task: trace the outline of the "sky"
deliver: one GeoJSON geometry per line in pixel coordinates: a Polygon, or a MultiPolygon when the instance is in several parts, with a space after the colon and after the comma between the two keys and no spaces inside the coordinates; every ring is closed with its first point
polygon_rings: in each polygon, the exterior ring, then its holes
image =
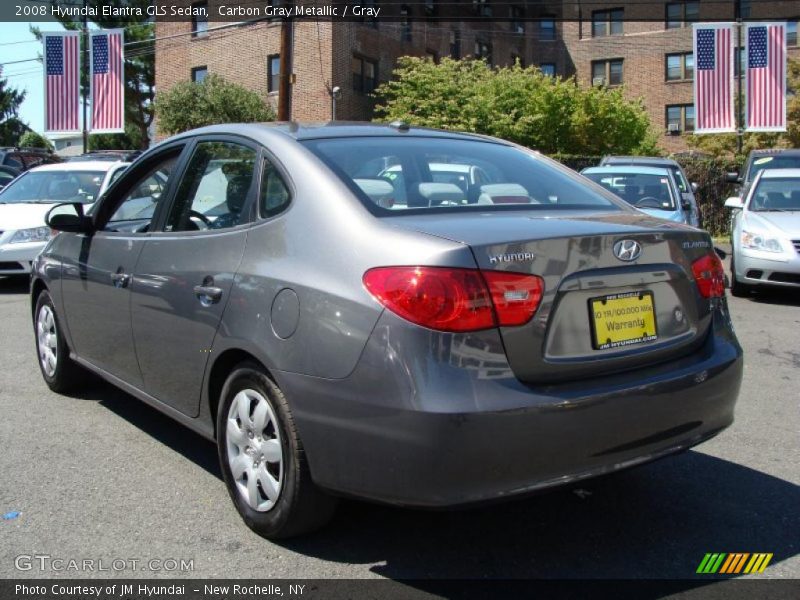
{"type": "MultiPolygon", "coordinates": [[[[0,64],[3,64],[3,77],[7,78],[9,86],[26,91],[26,97],[20,108],[19,115],[22,121],[26,123],[35,131],[42,132],[44,124],[43,66],[41,62],[34,61],[12,64],[6,63],[27,59],[34,59],[41,55],[41,42],[37,41],[30,31],[30,26],[34,23],[24,22],[20,23],[0,22],[0,64]]],[[[59,31],[64,29],[57,23],[36,23],[44,31],[59,31]]]]}

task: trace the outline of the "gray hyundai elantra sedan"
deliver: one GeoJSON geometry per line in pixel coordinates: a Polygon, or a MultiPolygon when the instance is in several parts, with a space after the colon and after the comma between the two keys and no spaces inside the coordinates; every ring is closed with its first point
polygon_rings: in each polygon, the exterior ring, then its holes
{"type": "Polygon", "coordinates": [[[61,205],[50,211],[48,225],[60,231],[35,262],[30,288],[40,370],[50,388],[60,393],[83,383],[87,369],[215,442],[224,478],[235,507],[252,530],[271,538],[307,532],[328,520],[340,495],[400,505],[441,508],[510,497],[629,467],[690,448],[730,426],[742,375],[742,355],[727,310],[722,266],[706,232],[647,216],[587,179],[534,152],[497,139],[392,124],[222,125],[186,132],[144,153],[84,216],[81,205],[61,205]]]}

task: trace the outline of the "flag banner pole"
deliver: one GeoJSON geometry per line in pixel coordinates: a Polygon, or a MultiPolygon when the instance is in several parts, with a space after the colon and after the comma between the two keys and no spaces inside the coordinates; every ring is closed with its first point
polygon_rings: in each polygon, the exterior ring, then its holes
{"type": "Polygon", "coordinates": [[[89,44],[91,117],[89,130],[90,134],[117,133],[124,133],[125,82],[124,77],[124,28],[91,31],[89,44]]]}
{"type": "Polygon", "coordinates": [[[80,102],[80,32],[47,32],[42,34],[44,73],[44,134],[65,133],[77,133],[81,132],[79,120],[80,102]]]}
{"type": "Polygon", "coordinates": [[[745,85],[746,93],[745,132],[785,132],[787,128],[786,103],[787,55],[787,22],[755,22],[745,24],[744,46],[745,58],[745,85]]]}

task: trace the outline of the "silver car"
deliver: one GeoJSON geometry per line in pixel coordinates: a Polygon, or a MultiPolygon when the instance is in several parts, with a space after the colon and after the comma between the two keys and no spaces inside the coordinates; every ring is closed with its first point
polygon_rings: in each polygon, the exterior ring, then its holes
{"type": "Polygon", "coordinates": [[[251,529],[267,537],[289,537],[318,527],[331,516],[338,495],[353,496],[399,505],[438,507],[469,504],[519,495],[636,465],[688,449],[730,426],[742,375],[742,354],[727,313],[722,267],[705,232],[645,215],[589,180],[537,154],[497,139],[395,125],[224,125],[187,132],[162,143],[141,156],[85,216],[80,205],[62,205],[50,211],[49,225],[62,231],[36,260],[32,285],[32,307],[39,363],[46,383],[57,392],[82,383],[80,369],[88,369],[217,443],[222,472],[235,507],[251,529]],[[481,177],[437,182],[445,164],[480,169],[481,177]],[[150,210],[127,211],[149,194],[150,210]]]}
{"type": "Polygon", "coordinates": [[[731,293],[736,296],[744,296],[757,287],[771,286],[800,287],[800,169],[763,169],[757,173],[744,200],[737,197],[728,198],[725,205],[734,210],[732,221],[731,293]]]}

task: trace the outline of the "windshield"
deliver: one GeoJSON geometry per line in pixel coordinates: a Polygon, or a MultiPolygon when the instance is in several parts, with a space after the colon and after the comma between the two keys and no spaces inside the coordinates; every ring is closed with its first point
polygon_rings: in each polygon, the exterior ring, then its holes
{"type": "Polygon", "coordinates": [[[72,202],[90,203],[95,201],[106,173],[102,171],[28,171],[4,188],[0,193],[0,203],[49,203],[72,202]]]}
{"type": "Polygon", "coordinates": [[[640,173],[600,172],[585,172],[585,176],[598,183],[630,204],[639,208],[658,209],[668,211],[675,211],[675,204],[668,177],[664,175],[644,174],[640,173]]]}
{"type": "Polygon", "coordinates": [[[620,210],[612,197],[587,185],[570,170],[512,147],[484,141],[413,137],[364,137],[314,140],[304,141],[305,146],[320,158],[348,185],[373,213],[379,216],[387,216],[405,211],[425,212],[429,211],[444,212],[475,210],[485,211],[504,210],[571,209],[620,210]]]}
{"type": "Polygon", "coordinates": [[[766,156],[755,158],[752,162],[748,171],[747,178],[748,182],[753,180],[758,172],[765,169],[773,169],[800,168],[800,155],[777,155],[775,156],[766,156]]]}
{"type": "Polygon", "coordinates": [[[762,178],[751,196],[749,210],[757,212],[784,211],[800,211],[800,178],[762,178]]]}

